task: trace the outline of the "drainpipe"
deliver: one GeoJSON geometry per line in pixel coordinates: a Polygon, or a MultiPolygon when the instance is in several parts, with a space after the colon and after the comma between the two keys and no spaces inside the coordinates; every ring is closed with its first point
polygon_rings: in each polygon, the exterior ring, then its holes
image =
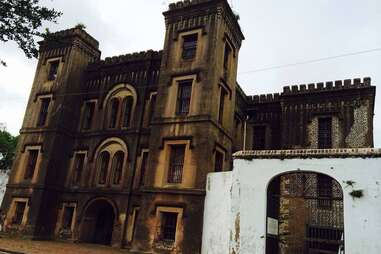
{"type": "Polygon", "coordinates": [[[243,151],[247,150],[246,149],[246,145],[247,129],[247,121],[249,117],[247,115],[244,121],[244,126],[243,141],[243,151]]]}

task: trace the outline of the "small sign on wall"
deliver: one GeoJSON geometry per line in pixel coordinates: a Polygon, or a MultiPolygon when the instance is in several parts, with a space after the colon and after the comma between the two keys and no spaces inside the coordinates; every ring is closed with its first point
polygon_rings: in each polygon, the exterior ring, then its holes
{"type": "Polygon", "coordinates": [[[278,220],[270,217],[267,217],[267,234],[274,235],[278,235],[278,220]]]}

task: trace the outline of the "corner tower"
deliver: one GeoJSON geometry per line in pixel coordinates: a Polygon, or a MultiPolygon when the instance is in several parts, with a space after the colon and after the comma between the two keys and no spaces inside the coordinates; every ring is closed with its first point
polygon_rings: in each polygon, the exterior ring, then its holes
{"type": "Polygon", "coordinates": [[[235,15],[226,0],[181,1],[170,5],[168,11],[164,12],[166,31],[156,103],[150,138],[148,167],[145,174],[142,200],[133,247],[141,250],[158,252],[169,249],[172,253],[200,253],[203,215],[203,207],[207,174],[216,171],[227,171],[231,169],[232,141],[238,56],[241,43],[244,38],[235,15]]]}

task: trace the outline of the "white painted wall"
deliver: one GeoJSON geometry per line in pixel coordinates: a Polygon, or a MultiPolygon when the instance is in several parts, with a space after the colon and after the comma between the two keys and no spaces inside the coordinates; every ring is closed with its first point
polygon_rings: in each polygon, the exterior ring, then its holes
{"type": "Polygon", "coordinates": [[[329,175],[338,181],[342,186],[344,197],[345,254],[381,254],[381,158],[329,158],[293,159],[255,159],[251,160],[235,159],[233,172],[209,174],[205,209],[202,254],[232,253],[233,247],[235,253],[248,254],[264,254],[266,238],[266,196],[268,183],[276,176],[283,173],[300,170],[322,173],[329,175]],[[361,189],[365,192],[362,198],[353,199],[349,194],[353,189],[344,182],[349,181],[355,181],[354,189],[361,189]],[[239,226],[239,243],[234,238],[236,226],[234,222],[239,214],[240,219],[239,226]],[[229,248],[226,247],[226,239],[229,234],[229,248]],[[238,193],[235,197],[229,193],[238,193]]]}
{"type": "Polygon", "coordinates": [[[9,173],[9,169],[8,171],[2,170],[0,170],[0,206],[1,204],[5,193],[6,187],[6,185],[8,181],[9,173]]]}

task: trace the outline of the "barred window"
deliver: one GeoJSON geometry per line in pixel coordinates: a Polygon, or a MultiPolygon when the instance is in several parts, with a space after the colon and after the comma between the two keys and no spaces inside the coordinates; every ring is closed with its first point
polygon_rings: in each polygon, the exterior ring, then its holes
{"type": "Polygon", "coordinates": [[[105,151],[101,153],[99,161],[98,160],[99,176],[98,183],[101,184],[105,184],[106,182],[108,170],[108,166],[110,158],[110,156],[108,152],[105,151]]]}
{"type": "Polygon", "coordinates": [[[226,92],[221,86],[220,96],[219,107],[219,111],[218,122],[222,124],[223,122],[224,115],[225,101],[226,96],[226,92]]]}
{"type": "Polygon", "coordinates": [[[264,126],[255,126],[253,129],[254,133],[253,138],[253,150],[262,150],[266,149],[266,127],[264,126]]]}
{"type": "Polygon", "coordinates": [[[229,64],[230,58],[232,51],[230,47],[227,43],[225,43],[224,56],[224,68],[226,71],[229,67],[229,64]]]}
{"type": "Polygon", "coordinates": [[[24,179],[28,180],[32,179],[34,174],[37,162],[39,151],[40,150],[34,149],[32,150],[28,150],[28,157],[25,171],[24,178],[24,179]]]}
{"type": "Polygon", "coordinates": [[[59,60],[55,60],[57,61],[53,61],[49,63],[49,67],[48,80],[51,81],[56,79],[57,77],[59,64],[59,60]]]}
{"type": "Polygon", "coordinates": [[[19,225],[21,225],[24,214],[25,209],[26,205],[26,202],[17,201],[16,203],[15,201],[15,213],[13,219],[12,224],[19,225]]]}
{"type": "Polygon", "coordinates": [[[132,114],[133,101],[133,97],[131,96],[127,96],[124,100],[124,112],[123,127],[129,127],[130,125],[131,118],[132,114]]]}
{"type": "Polygon", "coordinates": [[[218,151],[216,151],[215,154],[215,172],[219,172],[223,171],[223,163],[224,157],[223,153],[222,153],[218,151]]]}
{"type": "Polygon", "coordinates": [[[37,124],[38,128],[39,127],[45,126],[48,114],[48,112],[50,101],[52,99],[48,98],[42,98],[41,100],[41,104],[39,116],[37,124]]]}
{"type": "Polygon", "coordinates": [[[144,179],[147,166],[148,156],[148,152],[143,152],[142,154],[142,158],[140,170],[140,177],[139,184],[140,186],[144,186],[144,179]]]}
{"type": "Polygon", "coordinates": [[[83,170],[85,157],[85,154],[80,153],[82,154],[77,154],[75,155],[74,164],[73,178],[72,181],[74,185],[76,185],[80,184],[83,170]]]}
{"type": "Polygon", "coordinates": [[[153,121],[155,108],[156,102],[156,96],[157,98],[156,94],[152,94],[150,102],[149,115],[149,122],[151,123],[153,121]]]}
{"type": "Polygon", "coordinates": [[[63,217],[63,221],[62,228],[66,230],[70,230],[71,228],[72,223],[73,219],[74,211],[74,207],[65,207],[63,217]]]}
{"type": "Polygon", "coordinates": [[[109,124],[109,128],[116,128],[117,122],[118,113],[119,107],[119,100],[116,98],[115,98],[111,100],[110,105],[110,115],[109,124]]]}
{"type": "Polygon", "coordinates": [[[183,36],[183,45],[182,58],[188,60],[188,59],[192,59],[196,56],[197,48],[198,34],[193,34],[189,35],[183,36]]]}
{"type": "Polygon", "coordinates": [[[325,118],[319,118],[318,123],[318,145],[319,149],[327,149],[332,148],[332,119],[331,117],[327,117],[325,118]]]}
{"type": "Polygon", "coordinates": [[[91,129],[92,124],[93,120],[94,113],[95,107],[95,102],[86,102],[85,105],[84,113],[83,122],[82,128],[85,130],[91,129]]]}
{"type": "Polygon", "coordinates": [[[318,200],[318,206],[321,208],[330,208],[332,207],[333,187],[333,181],[331,177],[325,175],[319,174],[317,176],[317,180],[318,200]]]}
{"type": "Polygon", "coordinates": [[[168,174],[168,183],[181,183],[182,181],[183,166],[184,162],[185,149],[185,145],[171,145],[170,148],[170,158],[168,174]]]}
{"type": "Polygon", "coordinates": [[[124,153],[120,151],[114,155],[112,163],[113,180],[113,184],[118,185],[116,184],[120,184],[120,179],[121,181],[123,163],[124,157],[124,153]]]}
{"type": "Polygon", "coordinates": [[[191,97],[192,87],[192,80],[188,80],[186,81],[182,81],[178,83],[178,88],[177,107],[177,115],[186,115],[189,113],[191,97]]]}
{"type": "Polygon", "coordinates": [[[172,242],[174,242],[175,241],[177,224],[177,218],[178,214],[177,213],[169,212],[162,212],[161,215],[162,216],[161,220],[161,240],[172,242]]]}

